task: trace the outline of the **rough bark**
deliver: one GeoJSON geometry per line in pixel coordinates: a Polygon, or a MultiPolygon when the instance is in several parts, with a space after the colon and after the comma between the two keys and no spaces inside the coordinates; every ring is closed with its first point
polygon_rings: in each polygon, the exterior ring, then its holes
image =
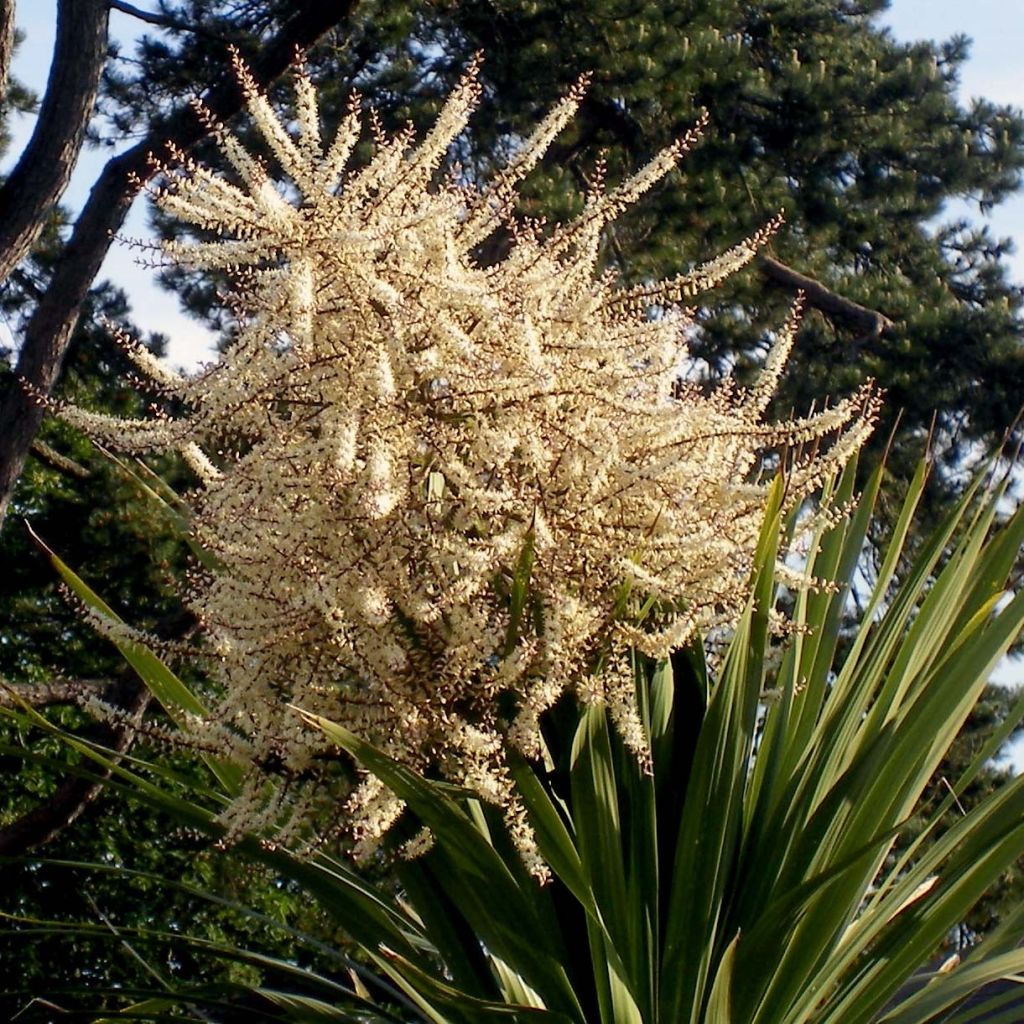
{"type": "Polygon", "coordinates": [[[10,68],[13,55],[15,27],[14,8],[14,0],[0,0],[0,104],[2,104],[6,96],[10,77],[10,68]]]}
{"type": "MultiPolygon", "coordinates": [[[[20,377],[42,394],[49,394],[56,384],[81,306],[111,244],[112,234],[120,228],[138,191],[153,172],[150,155],[163,153],[168,142],[186,151],[207,135],[207,129],[189,105],[182,105],[135,146],[108,162],[91,192],[47,287],[26,327],[14,376],[0,399],[0,522],[2,526],[13,490],[44,412],[15,381],[20,377]]],[[[285,73],[297,51],[305,51],[324,34],[351,14],[357,0],[303,0],[275,37],[264,46],[250,67],[256,80],[265,85],[285,73]]],[[[228,77],[204,96],[204,104],[223,122],[241,110],[244,100],[233,78],[228,77]]]]}
{"type": "MultiPolygon", "coordinates": [[[[12,269],[24,258],[39,235],[50,212],[66,188],[83,143],[106,56],[108,8],[107,0],[59,0],[55,44],[48,82],[33,134],[14,169],[0,188],[0,282],[5,281],[12,269]]],[[[3,28],[0,13],[0,35],[3,28]]]]}

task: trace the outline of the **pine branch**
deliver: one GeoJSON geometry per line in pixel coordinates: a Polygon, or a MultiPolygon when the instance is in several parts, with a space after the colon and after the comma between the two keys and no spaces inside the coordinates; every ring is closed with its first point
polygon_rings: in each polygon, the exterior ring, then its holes
{"type": "Polygon", "coordinates": [[[223,36],[206,29],[202,26],[188,23],[164,14],[144,10],[122,0],[109,0],[110,9],[126,15],[148,24],[178,32],[187,33],[207,39],[223,41],[223,36]]]}
{"type": "Polygon", "coordinates": [[[768,280],[789,289],[803,293],[805,305],[815,308],[830,318],[844,320],[867,338],[874,340],[893,327],[893,322],[882,313],[865,307],[831,290],[820,282],[793,269],[767,254],[762,254],[758,264],[762,274],[768,280]]]}
{"type": "Polygon", "coordinates": [[[127,15],[147,23],[163,27],[181,28],[182,24],[174,19],[170,19],[156,12],[149,12],[121,0],[109,0],[110,9],[127,15]]]}
{"type": "MultiPolygon", "coordinates": [[[[763,254],[758,264],[762,274],[767,280],[790,290],[803,292],[805,305],[817,309],[829,318],[842,320],[859,333],[858,342],[877,338],[893,326],[892,321],[880,312],[868,308],[838,294],[820,282],[795,270],[773,257],[763,254]]],[[[569,149],[559,152],[557,159],[562,164],[571,163],[582,149],[592,141],[592,134],[598,126],[613,133],[626,148],[636,151],[642,144],[642,133],[634,118],[617,105],[604,97],[588,96],[580,110],[590,112],[590,132],[582,132],[569,149]]]]}
{"type": "Polygon", "coordinates": [[[8,280],[15,284],[34,300],[38,301],[44,293],[42,286],[33,279],[23,266],[14,268],[9,275],[8,280]]]}

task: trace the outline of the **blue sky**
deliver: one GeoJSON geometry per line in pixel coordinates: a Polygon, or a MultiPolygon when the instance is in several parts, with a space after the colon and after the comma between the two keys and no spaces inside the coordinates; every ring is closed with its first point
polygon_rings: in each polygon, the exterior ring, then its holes
{"type": "MultiPolygon", "coordinates": [[[[958,34],[967,35],[973,40],[970,59],[961,69],[960,95],[963,101],[979,97],[1024,109],[1024,0],[934,0],[893,0],[890,10],[883,20],[901,40],[927,39],[944,40],[958,34]]],[[[1024,283],[1024,193],[997,207],[988,221],[995,235],[1014,238],[1017,244],[1012,263],[1017,281],[1024,283]]],[[[977,208],[964,206],[970,216],[978,217],[977,208]]]]}
{"type": "MultiPolygon", "coordinates": [[[[962,72],[961,98],[980,96],[1024,108],[1024,74],[1021,70],[1024,51],[1024,0],[974,0],[968,5],[959,0],[894,0],[884,20],[899,39],[944,39],[961,32],[974,38],[971,58],[962,72]]],[[[193,365],[207,355],[212,339],[202,327],[179,311],[176,297],[157,288],[151,271],[137,267],[130,252],[115,244],[101,273],[124,287],[132,299],[134,317],[143,329],[162,331],[170,336],[169,358],[178,365],[193,365]]],[[[20,0],[16,7],[17,24],[26,35],[16,59],[15,74],[41,94],[45,84],[53,38],[56,0],[20,0]]],[[[1012,237],[1020,242],[1012,263],[1016,278],[1024,283],[1024,195],[996,208],[988,221],[996,235],[1012,237]]],[[[64,201],[73,211],[82,205],[109,152],[85,151],[64,201]]],[[[138,21],[118,12],[111,13],[111,35],[127,43],[141,27],[138,21]]],[[[124,231],[129,238],[148,235],[143,204],[138,202],[124,231]]],[[[11,148],[12,157],[31,130],[31,118],[23,117],[15,125],[15,144],[11,148]]],[[[950,214],[979,216],[976,207],[964,206],[950,209],[950,214]]],[[[138,0],[137,7],[154,8],[153,0],[138,0]]]]}

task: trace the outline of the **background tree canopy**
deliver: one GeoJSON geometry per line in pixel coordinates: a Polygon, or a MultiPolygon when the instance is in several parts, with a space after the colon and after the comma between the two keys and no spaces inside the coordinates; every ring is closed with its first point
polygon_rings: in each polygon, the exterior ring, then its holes
{"type": "MultiPolygon", "coordinates": [[[[902,44],[877,24],[887,0],[681,0],[670,5],[638,0],[448,0],[411,4],[375,0],[338,4],[276,0],[163,0],[145,13],[125,3],[94,1],[76,10],[91,12],[96,52],[73,44],[72,3],[62,3],[53,78],[41,102],[39,144],[103,145],[115,153],[74,226],[58,205],[67,176],[42,181],[31,157],[0,186],[0,209],[29,202],[34,215],[19,237],[9,223],[0,245],[8,258],[0,298],[15,338],[0,389],[0,501],[12,501],[0,537],[0,676],[68,717],[73,696],[99,689],[130,707],[139,694],[122,680],[118,661],[58,596],[49,569],[34,553],[20,522],[24,517],[123,612],[168,636],[189,626],[177,619],[169,582],[185,565],[185,555],[126,476],[68,429],[48,422],[37,435],[40,415],[15,380],[23,375],[38,389],[124,413],[143,402],[124,381],[125,364],[99,318],[128,325],[131,312],[124,294],[95,278],[103,255],[147,173],[146,154],[168,137],[202,149],[204,133],[182,100],[210,90],[211,105],[227,120],[241,104],[226,73],[226,47],[236,45],[268,85],[302,49],[335,123],[356,88],[387,125],[427,124],[475,52],[483,51],[484,101],[456,157],[469,177],[484,177],[582,72],[593,76],[580,116],[526,185],[519,214],[560,221],[577,211],[602,158],[610,181],[619,180],[709,111],[709,130],[669,183],[607,233],[605,260],[628,281],[671,276],[707,260],[783,211],[786,221],[756,264],[714,293],[691,343],[696,371],[711,377],[755,368],[798,289],[805,290],[808,310],[779,404],[800,411],[823,395],[843,395],[870,375],[887,391],[887,421],[876,433],[876,456],[900,416],[889,465],[895,490],[934,426],[933,514],[958,490],[965,464],[1003,442],[1024,395],[1021,289],[1008,279],[1005,243],[964,222],[943,223],[944,203],[966,196],[987,209],[1017,190],[1024,161],[1024,120],[1020,112],[980,100],[963,107],[954,94],[968,41],[902,44]],[[105,45],[108,7],[143,18],[137,52],[117,53],[105,45]],[[39,688],[57,677],[81,683],[49,698],[39,688]],[[66,94],[71,73],[79,84],[74,98],[66,94]]],[[[159,835],[159,821],[136,823],[121,803],[104,802],[88,824],[65,828],[87,804],[83,786],[59,803],[59,780],[27,767],[4,796],[0,848],[15,854],[56,833],[45,852],[56,855],[128,857],[110,838],[122,833],[159,835]],[[26,833],[26,814],[44,819],[26,833]]],[[[170,271],[163,278],[195,315],[228,333],[231,320],[210,280],[170,271]]],[[[46,900],[19,868],[3,908],[40,909],[46,900]]],[[[2,77],[3,116],[32,102],[24,89],[2,77]]],[[[10,0],[0,0],[0,66],[13,42],[10,0]]],[[[140,916],[159,912],[138,892],[130,897],[140,916]]],[[[1003,892],[979,912],[973,927],[984,928],[1003,892]]],[[[43,978],[55,968],[41,953],[32,968],[43,978]]],[[[95,900],[127,901],[114,885],[95,900]]],[[[0,961],[20,975],[26,965],[6,955],[0,961]]],[[[180,466],[160,469],[187,486],[180,466]]],[[[131,978],[137,964],[109,967],[131,978]]],[[[3,976],[0,990],[26,986],[3,976]]],[[[210,911],[207,927],[224,927],[210,911]]]]}

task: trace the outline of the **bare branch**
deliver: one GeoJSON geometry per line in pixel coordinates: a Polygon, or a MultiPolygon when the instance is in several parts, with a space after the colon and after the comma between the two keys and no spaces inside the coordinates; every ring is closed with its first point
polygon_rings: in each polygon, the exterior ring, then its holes
{"type": "Polygon", "coordinates": [[[9,83],[10,69],[13,54],[15,34],[14,0],[0,0],[0,104],[4,101],[9,83]]]}
{"type": "Polygon", "coordinates": [[[174,19],[168,18],[156,12],[148,12],[121,0],[109,0],[109,6],[111,10],[120,12],[147,23],[163,27],[181,28],[183,24],[174,19]]]}
{"type": "Polygon", "coordinates": [[[87,479],[92,475],[91,471],[76,461],[60,453],[37,437],[31,444],[31,452],[39,459],[54,469],[80,479],[87,479]]]}
{"type": "Polygon", "coordinates": [[[881,313],[867,308],[834,292],[817,280],[796,271],[771,256],[764,254],[759,259],[759,268],[766,279],[789,289],[803,292],[806,305],[817,309],[828,317],[843,320],[869,338],[876,338],[893,327],[893,322],[881,313]]]}
{"type": "Polygon", "coordinates": [[[108,0],[59,0],[56,39],[47,87],[33,134],[13,171],[0,188],[0,283],[4,280],[27,253],[41,232],[48,212],[60,198],[66,188],[83,143],[106,56],[108,0]]]}
{"type": "MultiPolygon", "coordinates": [[[[82,304],[112,242],[112,235],[120,228],[143,182],[153,174],[150,157],[169,142],[186,151],[209,133],[190,105],[182,105],[164,122],[154,126],[140,143],[109,161],[92,190],[48,285],[26,328],[15,373],[43,394],[49,394],[57,381],[82,304]]],[[[297,53],[305,50],[352,12],[357,0],[326,3],[321,0],[296,1],[292,15],[251,61],[251,71],[258,82],[266,86],[286,71],[297,53]]],[[[13,490],[43,416],[43,409],[12,381],[0,397],[0,526],[4,519],[13,490]]],[[[226,121],[242,108],[244,100],[229,71],[220,83],[204,96],[204,103],[219,120],[226,121]]]]}
{"type": "Polygon", "coordinates": [[[148,24],[176,31],[185,32],[209,39],[223,39],[219,34],[207,30],[200,25],[191,24],[161,13],[146,11],[122,0],[109,0],[110,9],[129,16],[148,24]]]}
{"type": "MultiPolygon", "coordinates": [[[[109,771],[96,770],[95,777],[72,777],[63,782],[52,797],[0,830],[0,856],[20,856],[51,840],[81,816],[100,794],[109,771]]],[[[125,716],[123,724],[98,724],[91,738],[117,754],[125,754],[134,740],[137,727],[150,700],[149,690],[136,679],[126,679],[105,687],[101,694],[106,703],[124,710],[125,716]]]]}
{"type": "Polygon", "coordinates": [[[0,687],[0,708],[15,708],[22,704],[37,708],[58,705],[77,704],[83,698],[100,695],[104,690],[112,685],[112,681],[108,678],[104,679],[51,680],[44,683],[22,684],[6,684],[0,687]]]}

